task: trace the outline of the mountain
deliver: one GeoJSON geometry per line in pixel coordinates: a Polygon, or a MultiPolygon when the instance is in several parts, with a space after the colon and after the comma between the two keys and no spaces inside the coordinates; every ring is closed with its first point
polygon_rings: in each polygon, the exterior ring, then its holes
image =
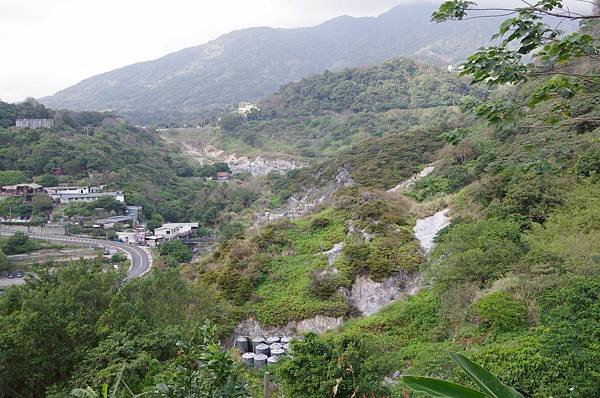
{"type": "Polygon", "coordinates": [[[160,121],[166,114],[193,112],[204,109],[234,104],[240,101],[255,101],[273,92],[281,85],[329,69],[378,64],[394,56],[407,56],[438,65],[452,64],[460,61],[472,51],[485,43],[497,24],[495,19],[468,21],[460,23],[436,24],[429,21],[435,4],[415,4],[399,5],[378,17],[357,18],[346,16],[339,17],[314,27],[289,29],[276,29],[265,27],[252,28],[231,32],[205,44],[185,49],[154,60],[135,64],[92,77],[41,100],[45,104],[54,108],[65,108],[79,110],[115,110],[128,115],[144,115],[148,120],[160,121]]]}
{"type": "MultiPolygon", "coordinates": [[[[210,162],[216,149],[228,154],[265,157],[271,159],[294,159],[304,164],[319,159],[327,159],[353,147],[356,143],[370,137],[382,137],[411,130],[423,130],[427,136],[434,137],[450,129],[462,126],[466,122],[454,105],[458,104],[466,97],[485,98],[487,93],[484,87],[470,84],[456,74],[410,60],[401,58],[391,59],[380,65],[368,67],[348,68],[335,72],[326,72],[305,78],[298,82],[284,85],[273,94],[256,104],[261,109],[242,118],[237,112],[228,113],[221,116],[219,127],[207,127],[200,129],[174,129],[162,133],[166,140],[180,147],[181,151],[210,162]]],[[[389,183],[397,183],[397,177],[389,183]]]]}

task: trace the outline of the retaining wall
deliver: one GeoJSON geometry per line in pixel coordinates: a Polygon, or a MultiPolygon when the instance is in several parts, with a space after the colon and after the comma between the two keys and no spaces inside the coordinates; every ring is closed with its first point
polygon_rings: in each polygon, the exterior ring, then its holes
{"type": "Polygon", "coordinates": [[[66,226],[62,225],[46,225],[36,226],[26,225],[4,224],[0,224],[0,228],[6,230],[23,232],[28,233],[40,234],[51,235],[66,235],[66,226]]]}

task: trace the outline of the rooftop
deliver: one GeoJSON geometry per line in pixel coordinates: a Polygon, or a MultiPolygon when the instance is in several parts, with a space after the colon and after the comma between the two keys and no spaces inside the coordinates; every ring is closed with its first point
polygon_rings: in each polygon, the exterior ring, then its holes
{"type": "Polygon", "coordinates": [[[63,193],[62,198],[66,200],[73,198],[92,197],[104,197],[108,196],[113,197],[117,195],[121,195],[123,193],[121,192],[97,192],[95,193],[86,193],[82,194],[78,193],[70,194],[64,194],[63,193]]]}
{"type": "Polygon", "coordinates": [[[4,189],[16,189],[19,187],[26,187],[34,189],[40,189],[44,187],[40,185],[35,183],[25,183],[23,184],[11,185],[1,187],[4,189]]]}
{"type": "Polygon", "coordinates": [[[187,227],[194,228],[198,228],[199,224],[200,223],[168,223],[164,224],[159,228],[156,229],[172,229],[180,227],[187,227]]]}

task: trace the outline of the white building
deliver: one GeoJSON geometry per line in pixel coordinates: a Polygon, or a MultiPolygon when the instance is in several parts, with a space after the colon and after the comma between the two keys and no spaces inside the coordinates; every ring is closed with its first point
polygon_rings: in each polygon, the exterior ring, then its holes
{"type": "Polygon", "coordinates": [[[251,111],[255,110],[259,111],[260,109],[254,104],[247,102],[240,102],[238,108],[238,113],[242,116],[247,116],[251,111]]]}
{"type": "Polygon", "coordinates": [[[154,230],[154,235],[146,238],[146,242],[148,246],[153,247],[159,246],[161,242],[169,240],[177,239],[194,234],[197,232],[199,224],[197,223],[168,223],[154,230]]]}
{"type": "Polygon", "coordinates": [[[148,247],[155,248],[159,246],[160,244],[164,239],[163,238],[159,238],[155,236],[149,236],[145,238],[146,244],[148,247]]]}
{"type": "Polygon", "coordinates": [[[16,119],[15,126],[21,128],[29,128],[33,129],[38,128],[49,128],[53,127],[54,123],[54,119],[16,119]]]}
{"type": "Polygon", "coordinates": [[[104,192],[67,194],[59,194],[57,200],[62,204],[72,203],[79,202],[90,202],[106,197],[111,197],[118,201],[118,202],[125,203],[125,198],[123,193],[119,191],[115,192],[104,192]]]}
{"type": "Polygon", "coordinates": [[[160,238],[164,238],[168,240],[179,237],[189,235],[197,231],[199,223],[168,223],[154,230],[154,235],[160,238]]]}
{"type": "Polygon", "coordinates": [[[68,186],[57,186],[55,187],[48,187],[44,188],[46,192],[49,196],[64,194],[85,194],[90,193],[90,187],[68,186]]]}
{"type": "Polygon", "coordinates": [[[45,192],[56,201],[60,201],[63,196],[70,195],[86,195],[92,193],[98,193],[102,192],[102,187],[76,186],[58,186],[54,187],[48,187],[44,188],[45,192]]]}

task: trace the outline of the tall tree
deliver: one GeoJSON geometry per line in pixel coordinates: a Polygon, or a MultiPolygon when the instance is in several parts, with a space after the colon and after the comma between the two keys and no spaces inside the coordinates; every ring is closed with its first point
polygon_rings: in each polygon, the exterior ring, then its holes
{"type": "Polygon", "coordinates": [[[541,81],[527,95],[526,100],[504,99],[484,102],[472,101],[465,104],[465,108],[495,124],[504,125],[515,125],[518,121],[530,126],[544,124],[580,125],[585,124],[600,125],[600,119],[595,115],[583,115],[573,104],[573,99],[589,101],[596,96],[600,87],[600,76],[597,63],[600,58],[600,39],[593,28],[600,19],[600,11],[597,0],[593,11],[587,15],[570,10],[561,0],[540,0],[536,2],[522,1],[524,7],[481,8],[474,1],[462,0],[452,0],[444,2],[432,16],[434,22],[508,16],[499,26],[499,32],[492,37],[499,43],[479,50],[470,56],[463,65],[461,75],[471,77],[474,83],[483,83],[492,86],[523,84],[532,81],[541,81]],[[559,28],[564,21],[579,21],[590,27],[570,34],[564,34],[559,28]],[[542,103],[546,105],[532,115],[532,110],[542,103]]]}

